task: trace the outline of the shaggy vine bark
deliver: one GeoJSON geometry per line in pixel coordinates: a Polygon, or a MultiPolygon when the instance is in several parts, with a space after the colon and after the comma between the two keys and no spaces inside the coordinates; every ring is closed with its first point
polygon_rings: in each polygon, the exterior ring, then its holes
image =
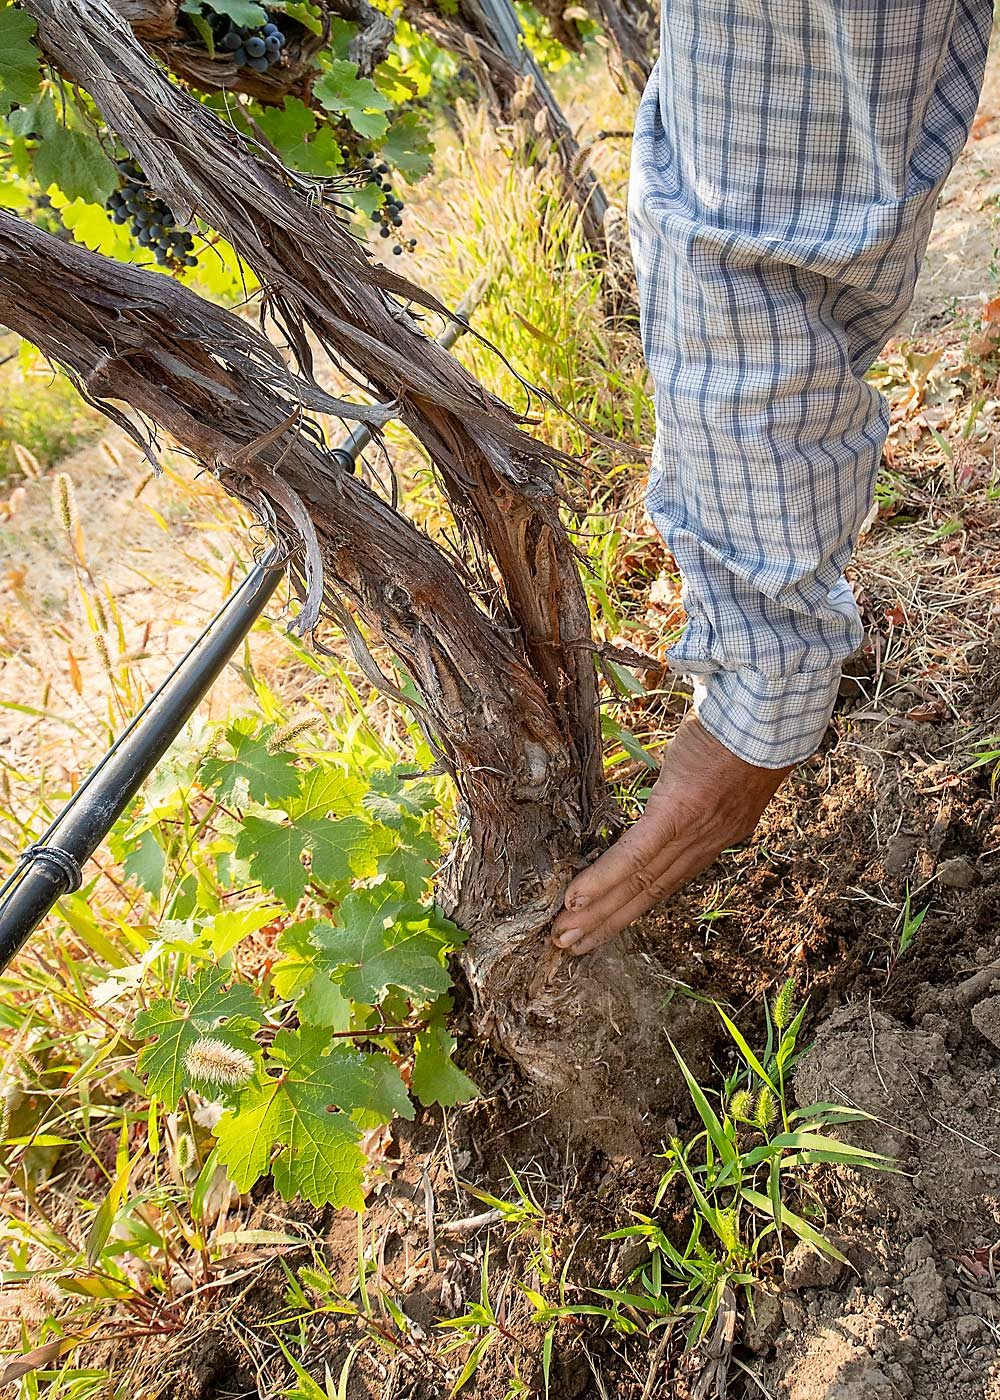
{"type": "MultiPolygon", "coordinates": [[[[546,930],[581,853],[609,816],[601,763],[595,649],[575,554],[562,519],[561,455],[523,432],[520,418],[429,339],[399,299],[448,314],[436,299],[373,262],[316,191],[173,84],[150,60],[108,0],[27,0],[44,52],[94,99],[107,123],[175,211],[197,214],[232,243],[261,280],[263,307],[280,327],[298,368],[292,373],[267,338],[168,278],[112,262],[0,212],[0,319],[70,370],[86,395],[154,453],[155,445],[142,419],[158,424],[273,528],[285,545],[304,599],[298,629],[310,633],[324,613],[337,619],[359,647],[355,618],[399,659],[421,694],[421,718],[457,783],[465,822],[441,897],[470,935],[463,961],[480,1022],[534,1079],[575,1105],[581,1066],[588,1066],[578,1112],[608,1118],[608,1089],[633,1064],[646,1089],[664,1092],[661,994],[646,970],[598,958],[568,968],[547,942],[546,930]],[[468,566],[456,562],[377,493],[336,465],[308,413],[367,420],[376,431],[389,415],[401,418],[424,445],[473,552],[468,566]],[[315,383],[308,332],[376,403],[366,406],[332,398],[315,383]]],[[[639,1106],[618,1099],[611,1117],[632,1120],[639,1106]]]]}

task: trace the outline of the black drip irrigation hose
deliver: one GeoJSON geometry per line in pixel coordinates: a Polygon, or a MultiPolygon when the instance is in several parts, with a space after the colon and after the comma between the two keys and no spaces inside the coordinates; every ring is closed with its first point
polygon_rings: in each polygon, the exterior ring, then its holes
{"type": "Polygon", "coordinates": [[[237,590],[229,597],[206,628],[72,796],[39,841],[23,852],[17,866],[0,889],[0,971],[4,970],[60,896],[79,890],[83,882],[83,868],[168,749],[263,611],[284,576],[284,560],[275,549],[251,571],[237,590]]]}
{"type": "MultiPolygon", "coordinates": [[[[4,971],[58,899],[82,887],[83,869],[176,738],[264,610],[284,575],[285,558],[273,548],[221,607],[205,629],[70,798],[39,841],[22,853],[15,867],[0,887],[0,972],[4,971]]],[[[368,428],[359,424],[332,454],[345,470],[355,472],[360,454],[373,440],[368,428]]],[[[467,328],[467,318],[482,294],[481,284],[471,291],[437,340],[443,348],[450,348],[467,328]]]]}

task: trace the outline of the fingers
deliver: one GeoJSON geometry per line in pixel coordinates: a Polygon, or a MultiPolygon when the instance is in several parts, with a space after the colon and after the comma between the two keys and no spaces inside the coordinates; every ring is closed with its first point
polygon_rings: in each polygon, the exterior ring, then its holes
{"type": "Polygon", "coordinates": [[[647,811],[647,815],[589,870],[577,878],[567,892],[566,906],[554,922],[553,936],[558,946],[576,950],[575,945],[599,928],[608,927],[620,910],[639,902],[643,913],[673,890],[667,883],[674,866],[683,863],[695,837],[690,831],[678,836],[673,824],[665,827],[661,814],[647,811]],[[598,893],[593,897],[584,889],[586,903],[581,906],[578,887],[591,875],[599,877],[598,893]],[[638,836],[638,840],[628,841],[628,836],[638,836]]]}
{"type": "MultiPolygon", "coordinates": [[[[619,839],[612,847],[574,878],[566,892],[563,911],[556,923],[568,927],[567,915],[590,909],[595,900],[628,879],[641,881],[644,872],[656,859],[675,834],[675,824],[669,812],[664,810],[663,800],[655,792],[649,799],[642,815],[619,839]]],[[[638,893],[641,886],[637,885],[630,893],[638,893]]]]}
{"type": "Polygon", "coordinates": [[[710,865],[720,852],[711,844],[702,843],[685,848],[645,890],[601,917],[597,923],[565,944],[559,939],[559,944],[572,954],[578,956],[594,951],[656,905],[676,892],[710,865]]]}

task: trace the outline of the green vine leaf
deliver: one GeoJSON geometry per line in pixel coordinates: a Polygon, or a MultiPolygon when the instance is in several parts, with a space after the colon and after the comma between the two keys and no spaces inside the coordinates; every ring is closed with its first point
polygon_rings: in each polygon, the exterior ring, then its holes
{"type": "Polygon", "coordinates": [[[118,183],[118,171],[94,136],[86,132],[59,127],[38,143],[34,160],[35,177],[44,192],[53,186],[62,191],[69,200],[82,199],[95,204],[103,204],[118,183]]]}
{"type": "Polygon", "coordinates": [[[453,1063],[452,1057],[456,1044],[455,1038],[449,1034],[444,1024],[435,1022],[417,1037],[411,1081],[413,1091],[422,1105],[427,1106],[434,1104],[450,1107],[478,1096],[478,1089],[474,1082],[453,1063]]]}
{"type": "Polygon", "coordinates": [[[220,756],[209,758],[202,766],[202,780],[206,786],[214,789],[223,801],[240,796],[244,789],[253,801],[260,803],[279,802],[296,794],[299,788],[300,775],[289,755],[283,752],[269,753],[268,746],[271,726],[258,734],[251,732],[254,727],[253,721],[238,721],[226,728],[226,737],[233,751],[232,757],[220,756]]]}
{"type": "Polygon", "coordinates": [[[306,920],[286,928],[279,938],[277,946],[285,956],[272,968],[272,985],[279,996],[297,1001],[296,1009],[301,1022],[324,1027],[337,1031],[350,1029],[352,1017],[352,1005],[329,975],[317,967],[319,952],[311,940],[310,935],[316,920],[306,920]]]}
{"type": "Polygon", "coordinates": [[[318,36],[322,35],[323,29],[320,11],[316,6],[296,0],[283,0],[282,3],[275,4],[270,8],[279,10],[318,36]]]}
{"type": "Polygon", "coordinates": [[[430,171],[432,164],[433,143],[428,132],[415,112],[407,112],[394,118],[380,149],[380,155],[410,183],[420,179],[430,171]]]}
{"type": "Polygon", "coordinates": [[[313,928],[311,940],[324,956],[322,962],[349,999],[369,1005],[378,1004],[392,987],[419,1001],[434,1000],[448,989],[452,980],[443,958],[452,942],[432,911],[407,899],[405,892],[399,885],[388,884],[348,894],[340,906],[338,927],[322,922],[313,928]]]}
{"type": "Polygon", "coordinates": [[[155,899],[159,897],[162,889],[166,865],[165,854],[152,828],[147,828],[138,838],[125,857],[123,868],[126,877],[136,882],[155,899]]]}
{"type": "Polygon", "coordinates": [[[31,101],[38,89],[41,79],[39,52],[32,41],[36,28],[35,19],[10,3],[2,3],[0,7],[0,115],[6,116],[14,106],[21,106],[31,101]]]}
{"type": "Polygon", "coordinates": [[[234,850],[237,859],[248,859],[251,876],[294,909],[305,891],[308,875],[301,858],[310,851],[312,876],[322,885],[328,886],[375,873],[379,847],[373,830],[357,817],[335,820],[308,818],[292,822],[276,822],[249,814],[245,819],[234,850]]]}
{"type": "Polygon", "coordinates": [[[388,120],[384,114],[391,106],[390,99],[380,92],[370,79],[357,76],[357,64],[348,59],[333,59],[328,61],[325,72],[312,89],[314,96],[328,112],[344,116],[358,134],[373,139],[380,137],[388,130],[388,120]]]}
{"type": "Polygon", "coordinates": [[[265,108],[255,115],[255,121],[267,138],[276,148],[285,164],[298,171],[324,178],[334,175],[344,164],[343,153],[328,125],[318,126],[316,115],[300,98],[286,98],[282,108],[265,108]]]}
{"type": "Polygon", "coordinates": [[[248,0],[186,0],[181,7],[183,12],[194,16],[203,14],[206,8],[215,13],[229,18],[235,26],[254,28],[261,26],[267,22],[267,12],[263,7],[248,0]]]}
{"type": "Polygon", "coordinates": [[[252,990],[241,983],[225,988],[226,973],[219,969],[199,969],[192,980],[184,979],[178,986],[177,1001],[186,1005],[186,1010],[179,1010],[175,1002],[159,999],[136,1017],[134,1029],[139,1038],[153,1040],[139,1054],[138,1069],[147,1075],[149,1091],[161,1099],[169,1110],[173,1111],[190,1080],[185,1064],[185,1057],[196,1042],[208,1035],[254,1058],[259,1052],[251,1031],[264,1020],[262,1009],[252,990]]]}
{"type": "Polygon", "coordinates": [[[361,1178],[365,1158],[358,1144],[360,1128],[350,1115],[356,1112],[363,1121],[383,1122],[399,1110],[400,1096],[390,1078],[367,1062],[372,1059],[338,1045],[324,1055],[330,1039],[323,1028],[303,1027],[296,1031],[278,1031],[268,1058],[267,1072],[240,1095],[237,1106],[224,1114],[216,1127],[219,1157],[239,1190],[246,1191],[270,1169],[278,1192],[286,1199],[301,1195],[317,1206],[325,1204],[362,1209],[361,1178]]]}
{"type": "Polygon", "coordinates": [[[302,859],[307,847],[305,834],[290,824],[249,815],[244,818],[242,829],[236,843],[235,854],[238,859],[248,859],[250,875],[266,889],[277,895],[291,909],[295,908],[305,891],[307,875],[302,859]]]}

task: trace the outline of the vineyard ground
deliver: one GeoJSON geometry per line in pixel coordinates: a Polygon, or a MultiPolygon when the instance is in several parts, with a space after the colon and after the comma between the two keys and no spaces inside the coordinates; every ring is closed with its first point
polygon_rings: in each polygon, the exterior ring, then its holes
{"type": "MultiPolygon", "coordinates": [[[[826,1171],[819,1184],[850,1268],[836,1272],[809,1260],[776,1287],[739,1339],[729,1393],[803,1400],[1000,1400],[1000,995],[1000,835],[988,767],[969,771],[978,744],[1000,731],[1000,495],[994,459],[1000,429],[996,345],[979,325],[996,246],[990,191],[1000,175],[1000,65],[994,60],[974,139],[948,188],[906,336],[886,358],[884,382],[895,405],[885,488],[853,573],[871,635],[866,657],[845,690],[823,752],[799,772],[766,815],[759,836],[634,932],[631,946],[675,980],[677,997],[717,997],[749,1029],[759,1021],[761,998],[791,974],[808,1001],[812,1048],[797,1073],[797,1098],[853,1103],[878,1117],[856,1139],[900,1159],[898,1177],[826,1171]],[[909,949],[897,957],[905,901],[927,913],[909,949]]],[[[462,1183],[509,1198],[508,1164],[548,1214],[561,1259],[572,1250],[575,1285],[620,1281],[635,1261],[600,1238],[650,1206],[659,1175],[657,1142],[696,1127],[687,1108],[645,1126],[648,1151],[619,1159],[549,1130],[549,1115],[509,1066],[462,1034],[464,1066],[483,1088],[476,1103],[401,1126],[372,1146],[381,1166],[364,1225],[377,1265],[369,1286],[398,1286],[419,1335],[477,1291],[487,1241],[493,1297],[507,1307],[504,1341],[488,1352],[466,1393],[478,1400],[504,1400],[515,1359],[537,1381],[537,1337],[512,1289],[528,1267],[529,1238],[489,1226],[451,1234],[447,1227],[484,1209],[462,1183]]],[[[209,611],[228,570],[232,531],[210,486],[180,493],[177,480],[148,484],[138,455],[114,435],[69,460],[89,559],[116,597],[134,665],[157,677],[209,611]]],[[[29,481],[5,536],[3,697],[30,697],[44,715],[3,710],[0,744],[26,782],[43,771],[70,783],[103,748],[105,677],[74,621],[72,569],[57,545],[46,480],[29,481]]],[[[136,1394],[194,1400],[268,1392],[284,1363],[268,1323],[282,1306],[288,1284],[273,1248],[248,1248],[240,1279],[192,1309],[189,1329],[160,1341],[109,1341],[89,1350],[86,1364],[107,1367],[136,1394]]],[[[679,1337],[647,1350],[575,1324],[557,1335],[551,1397],[687,1398],[697,1380],[680,1357],[679,1337]]],[[[446,1392],[434,1344],[392,1357],[350,1318],[328,1320],[309,1365],[321,1382],[324,1364],[337,1378],[353,1344],[361,1343],[346,1389],[350,1399],[429,1400],[446,1392]]],[[[221,1196],[215,1209],[233,1228],[282,1230],[315,1240],[331,1273],[347,1286],[358,1264],[355,1217],[286,1204],[258,1188],[248,1200],[221,1196]]],[[[256,641],[255,662],[274,688],[312,686],[274,630],[256,641]]],[[[725,1058],[710,1012],[698,1010],[696,1059],[725,1058]]],[[[234,668],[209,702],[217,715],[245,691],[234,668]]],[[[62,1213],[70,1215],[81,1178],[62,1174],[62,1213]]]]}

